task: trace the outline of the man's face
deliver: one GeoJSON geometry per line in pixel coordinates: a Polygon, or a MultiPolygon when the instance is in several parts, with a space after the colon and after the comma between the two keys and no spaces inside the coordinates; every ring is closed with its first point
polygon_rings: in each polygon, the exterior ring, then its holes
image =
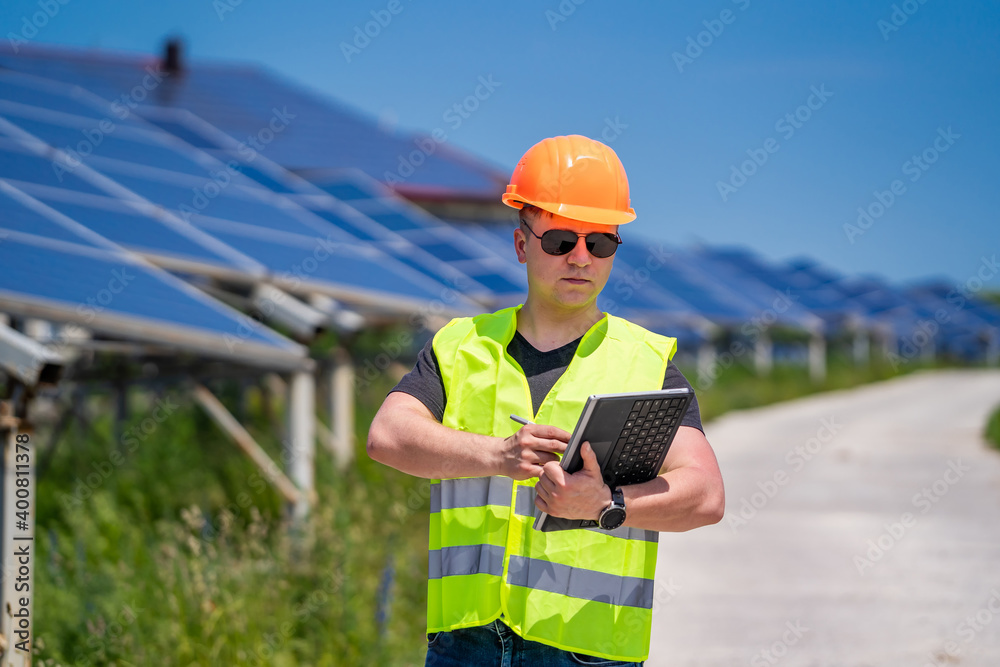
{"type": "MultiPolygon", "coordinates": [[[[515,247],[519,261],[527,265],[529,292],[532,296],[555,308],[571,310],[587,307],[594,302],[608,280],[612,267],[614,255],[607,258],[596,258],[587,251],[584,237],[580,237],[574,249],[566,255],[555,256],[545,253],[541,247],[541,241],[529,232],[525,234],[519,227],[515,232],[515,247]]],[[[534,216],[527,216],[527,221],[534,233],[541,237],[549,229],[564,229],[583,234],[594,232],[604,232],[617,233],[617,226],[599,224],[580,221],[545,212],[534,216]]]]}

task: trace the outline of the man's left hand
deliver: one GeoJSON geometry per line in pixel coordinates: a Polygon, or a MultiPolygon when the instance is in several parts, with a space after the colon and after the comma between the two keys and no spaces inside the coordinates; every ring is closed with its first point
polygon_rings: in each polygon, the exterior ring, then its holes
{"type": "Polygon", "coordinates": [[[611,504],[611,490],[604,482],[598,462],[589,442],[584,442],[581,448],[583,468],[575,473],[569,474],[561,467],[559,462],[549,462],[544,465],[536,486],[536,507],[552,516],[572,519],[597,520],[602,510],[611,504]]]}

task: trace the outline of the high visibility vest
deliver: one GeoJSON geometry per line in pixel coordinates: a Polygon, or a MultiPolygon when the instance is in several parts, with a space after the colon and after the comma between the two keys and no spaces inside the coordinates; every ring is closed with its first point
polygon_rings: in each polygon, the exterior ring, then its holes
{"type": "MultiPolygon", "coordinates": [[[[536,477],[522,482],[502,476],[432,480],[431,492],[427,629],[428,633],[483,625],[499,618],[522,637],[563,649],[617,660],[640,661],[647,659],[650,639],[658,532],[625,527],[608,532],[597,528],[547,532],[533,530],[536,477]]],[[[567,368],[534,414],[529,387],[523,371],[505,350],[516,331],[517,306],[489,314],[453,320],[436,334],[432,342],[447,396],[442,424],[454,429],[507,438],[521,427],[510,419],[510,414],[531,415],[536,423],[554,425],[572,433],[588,395],[661,389],[668,361],[676,349],[676,339],[655,334],[625,320],[607,314],[586,333],[567,368]]]]}

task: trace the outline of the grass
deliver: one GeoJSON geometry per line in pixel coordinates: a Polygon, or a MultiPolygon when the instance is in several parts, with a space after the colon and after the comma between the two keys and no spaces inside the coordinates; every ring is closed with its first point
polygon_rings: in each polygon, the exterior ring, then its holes
{"type": "Polygon", "coordinates": [[[991,415],[985,427],[985,437],[995,448],[1000,449],[1000,407],[998,407],[991,415]]]}
{"type": "MultiPolygon", "coordinates": [[[[382,374],[361,392],[357,405],[357,462],[344,473],[337,473],[323,448],[317,450],[316,468],[319,503],[301,535],[290,535],[281,498],[203,412],[179,391],[160,396],[161,405],[173,405],[161,421],[152,420],[155,397],[133,394],[133,419],[124,426],[124,437],[116,437],[110,415],[96,420],[91,431],[72,427],[46,462],[37,490],[37,553],[35,569],[35,663],[44,667],[59,665],[423,665],[426,592],[428,483],[368,460],[363,445],[369,423],[393,381],[382,374]]],[[[739,364],[726,369],[709,389],[697,390],[705,422],[725,412],[892,377],[898,373],[888,366],[857,367],[833,353],[825,382],[812,384],[805,369],[779,365],[769,378],[759,378],[739,364]]],[[[258,391],[250,391],[243,423],[274,459],[280,462],[281,446],[258,391]]],[[[219,384],[215,392],[232,407],[236,401],[234,386],[219,384]]],[[[1000,411],[990,420],[989,436],[1000,443],[1000,411]]],[[[103,415],[113,414],[111,397],[100,398],[94,408],[103,415]]],[[[377,337],[361,341],[370,352],[380,352],[377,337]]],[[[907,373],[922,367],[912,363],[899,370],[907,373]]],[[[681,368],[694,381],[693,370],[681,368]]]]}
{"type": "MultiPolygon", "coordinates": [[[[37,665],[398,665],[422,663],[426,585],[427,505],[420,487],[428,483],[371,462],[363,455],[347,474],[337,475],[327,456],[317,455],[319,505],[302,534],[293,540],[282,515],[282,501],[257,471],[198,409],[178,395],[176,410],[135,447],[124,445],[121,457],[110,458],[111,420],[97,420],[93,434],[61,442],[38,485],[35,620],[37,665]]],[[[280,459],[280,445],[253,394],[248,428],[276,461],[280,459]]],[[[371,422],[377,391],[358,404],[359,427],[371,422]]],[[[142,422],[142,412],[129,427],[142,422]]]]}

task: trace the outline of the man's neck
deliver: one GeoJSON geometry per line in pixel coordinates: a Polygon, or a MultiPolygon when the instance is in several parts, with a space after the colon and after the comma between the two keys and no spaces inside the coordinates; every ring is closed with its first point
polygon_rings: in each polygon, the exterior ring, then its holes
{"type": "Polygon", "coordinates": [[[517,315],[517,331],[537,350],[544,352],[558,348],[581,337],[596,323],[604,317],[604,313],[593,303],[589,308],[578,311],[554,311],[534,306],[529,297],[517,315]]]}

